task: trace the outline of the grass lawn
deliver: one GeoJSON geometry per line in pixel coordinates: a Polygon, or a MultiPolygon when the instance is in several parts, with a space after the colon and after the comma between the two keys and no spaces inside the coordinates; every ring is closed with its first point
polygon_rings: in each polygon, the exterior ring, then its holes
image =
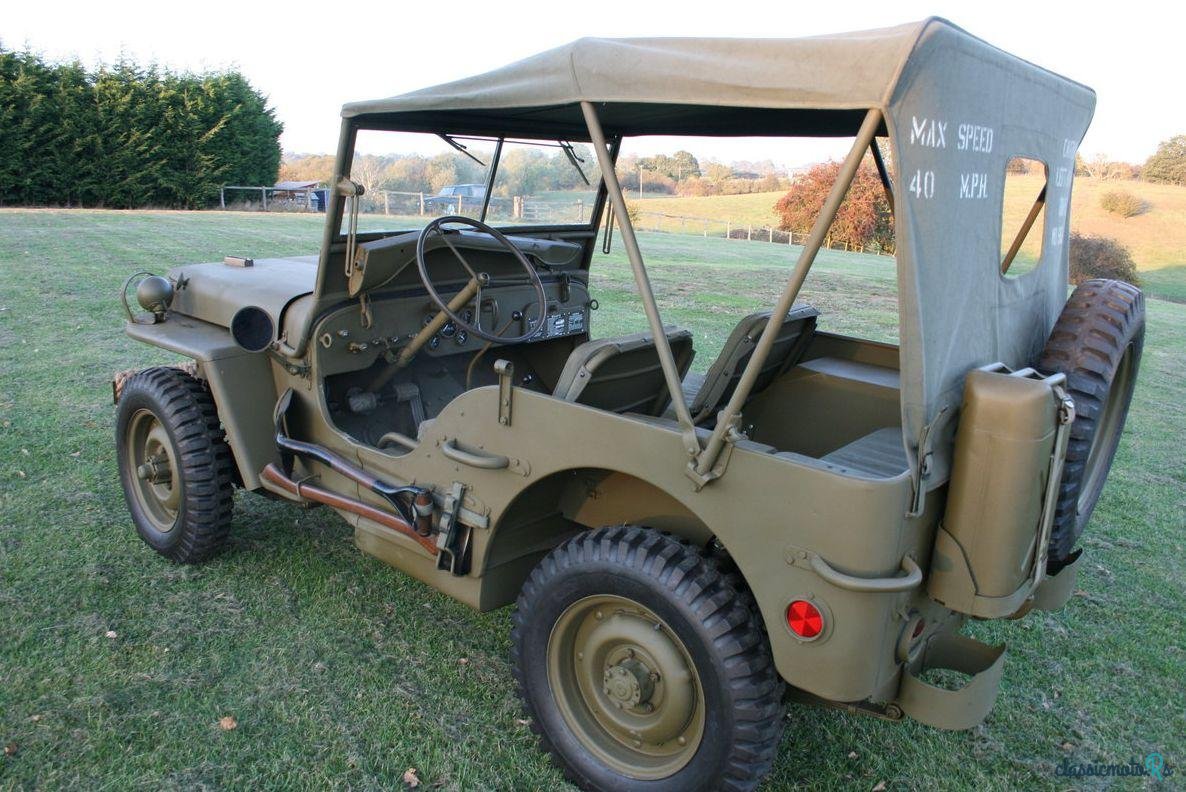
{"type": "MultiPolygon", "coordinates": [[[[1186,304],[1186,187],[1125,180],[1104,180],[1077,176],[1072,192],[1071,231],[1116,239],[1130,251],[1139,270],[1147,293],[1186,304]],[[1146,211],[1127,219],[1105,211],[1100,205],[1101,196],[1110,191],[1131,192],[1146,202],[1146,211]]],[[[773,207],[783,192],[771,192],[726,196],[654,196],[632,201],[643,214],[640,219],[643,228],[693,235],[725,236],[727,220],[733,229],[752,227],[755,233],[778,222],[773,207]],[[704,220],[681,220],[677,217],[700,218],[704,220]]],[[[1002,226],[1003,246],[1008,247],[1044,182],[1040,174],[1009,175],[1005,188],[1005,206],[1002,226]]],[[[1022,249],[1020,260],[1036,257],[1040,250],[1041,234],[1031,233],[1022,249]]]]}
{"type": "MultiPolygon", "coordinates": [[[[416,767],[424,789],[561,790],[564,782],[534,745],[513,692],[507,660],[509,611],[480,615],[356,550],[348,526],[328,509],[305,511],[239,493],[230,547],[214,561],[194,568],[171,565],[138,541],[127,516],[115,469],[109,376],[117,369],[172,360],[124,338],[116,291],[128,273],[228,255],[312,254],[320,239],[321,217],[217,213],[0,211],[0,746],[0,789],[322,788],[401,789],[404,772],[416,767]]],[[[970,732],[952,733],[801,707],[791,708],[779,759],[765,789],[923,789],[1105,788],[1105,781],[1070,782],[1054,775],[1060,761],[1124,763],[1155,750],[1186,773],[1186,568],[1186,409],[1186,305],[1151,299],[1146,350],[1127,431],[1085,543],[1087,555],[1076,594],[1064,612],[970,626],[973,635],[1010,644],[1000,696],[988,722],[970,732]]],[[[777,246],[646,233],[641,238],[667,320],[693,328],[703,370],[738,315],[772,302],[793,251],[777,246]]],[[[896,332],[894,273],[890,259],[823,253],[803,296],[823,310],[822,327],[891,340],[896,332]]],[[[641,310],[619,245],[609,260],[595,259],[596,332],[607,335],[643,326],[641,310]]]]}

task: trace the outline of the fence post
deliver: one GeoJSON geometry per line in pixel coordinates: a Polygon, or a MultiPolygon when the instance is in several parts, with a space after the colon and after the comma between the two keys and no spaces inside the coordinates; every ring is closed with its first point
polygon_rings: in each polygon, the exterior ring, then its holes
{"type": "Polygon", "coordinates": [[[747,225],[747,241],[752,241],[752,224],[747,225]]]}
{"type": "Polygon", "coordinates": [[[267,187],[261,187],[262,205],[263,211],[267,211],[267,193],[266,195],[267,187]]]}
{"type": "Polygon", "coordinates": [[[419,192],[419,214],[424,216],[425,212],[425,201],[423,192],[419,192]]]}
{"type": "Polygon", "coordinates": [[[726,221],[726,239],[731,239],[731,221],[726,221]]]}
{"type": "Polygon", "coordinates": [[[225,210],[225,188],[220,186],[220,208],[225,210]]]}
{"type": "Polygon", "coordinates": [[[773,243],[773,227],[770,227],[768,230],[769,235],[768,239],[769,243],[773,243]]]}
{"type": "Polygon", "coordinates": [[[703,235],[706,239],[708,236],[708,221],[706,220],[704,222],[703,231],[703,235]]]}
{"type": "Polygon", "coordinates": [[[384,215],[390,215],[389,206],[389,191],[383,191],[384,207],[384,215]]]}

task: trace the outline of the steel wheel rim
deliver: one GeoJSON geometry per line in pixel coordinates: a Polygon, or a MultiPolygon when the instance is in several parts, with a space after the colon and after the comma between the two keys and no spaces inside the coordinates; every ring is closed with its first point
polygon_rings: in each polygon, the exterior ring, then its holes
{"type": "Polygon", "coordinates": [[[1090,504],[1104,474],[1103,458],[1111,449],[1115,449],[1123,420],[1126,395],[1131,391],[1132,354],[1133,350],[1131,343],[1125,350],[1112,381],[1097,423],[1096,431],[1089,450],[1085,470],[1085,479],[1081,485],[1077,505],[1077,513],[1083,513],[1090,504]]]}
{"type": "Polygon", "coordinates": [[[611,595],[594,595],[574,602],[558,618],[549,637],[547,649],[548,674],[552,695],[565,721],[586,749],[616,772],[642,781],[666,778],[686,766],[698,749],[704,732],[705,703],[702,686],[688,650],[669,625],[644,606],[628,598],[611,595]]]}
{"type": "Polygon", "coordinates": [[[125,445],[127,457],[125,461],[131,478],[131,489],[142,513],[158,532],[167,533],[176,528],[181,502],[181,483],[176,464],[176,454],[166,429],[153,413],[145,408],[135,412],[129,420],[125,445]]]}

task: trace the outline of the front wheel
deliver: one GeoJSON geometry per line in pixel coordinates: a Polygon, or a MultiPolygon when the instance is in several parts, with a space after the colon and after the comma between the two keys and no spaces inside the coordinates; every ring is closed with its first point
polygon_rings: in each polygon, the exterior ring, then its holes
{"type": "Polygon", "coordinates": [[[116,424],[116,444],[121,482],[131,516],[141,538],[158,553],[178,563],[195,563],[211,557],[226,540],[232,513],[234,463],[209,392],[199,380],[176,368],[160,367],[143,370],[129,379],[120,392],[116,424]]]}
{"type": "Polygon", "coordinates": [[[576,784],[587,790],[753,790],[772,764],[782,727],[782,683],[774,669],[768,644],[749,597],[712,561],[673,537],[640,527],[618,526],[579,535],[555,549],[539,564],[523,587],[514,616],[513,666],[520,693],[542,743],[576,784]]]}

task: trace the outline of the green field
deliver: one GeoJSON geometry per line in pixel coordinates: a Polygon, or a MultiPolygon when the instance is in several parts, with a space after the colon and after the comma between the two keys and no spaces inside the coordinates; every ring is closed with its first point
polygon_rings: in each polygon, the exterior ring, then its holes
{"type": "MultiPolygon", "coordinates": [[[[1071,213],[1073,231],[1116,239],[1129,249],[1140,272],[1146,292],[1186,304],[1186,187],[1132,181],[1105,180],[1077,177],[1074,182],[1071,213]],[[1114,190],[1131,192],[1145,201],[1147,210],[1136,217],[1122,218],[1100,208],[1100,196],[1114,190]]],[[[774,192],[738,195],[694,197],[658,196],[632,201],[644,215],[640,218],[642,227],[676,233],[724,236],[726,221],[735,229],[751,227],[756,231],[778,223],[772,208],[783,193],[774,192]],[[681,220],[677,217],[704,218],[713,221],[707,224],[696,220],[681,220]],[[650,213],[665,214],[669,217],[658,217],[650,213]]],[[[1042,186],[1042,176],[1031,175],[1010,176],[1006,184],[1003,232],[1006,248],[1042,186]]],[[[1038,252],[1040,235],[1032,232],[1021,254],[1033,256],[1038,252]]]]}
{"type": "MultiPolygon", "coordinates": [[[[138,542],[126,513],[115,469],[109,377],[114,370],[172,359],[125,339],[116,294],[128,273],[228,255],[311,254],[319,243],[322,218],[308,215],[73,211],[0,211],[0,747],[0,789],[402,789],[405,770],[416,768],[424,790],[550,790],[567,788],[533,742],[515,696],[507,661],[509,611],[480,615],[352,548],[348,526],[328,509],[305,511],[240,493],[230,547],[213,562],[197,567],[172,566],[138,542]]],[[[765,789],[930,789],[1106,788],[1107,781],[1059,779],[1054,770],[1061,761],[1125,763],[1155,750],[1186,773],[1186,570],[1183,562],[1186,525],[1186,305],[1151,299],[1145,356],[1126,435],[1085,543],[1087,555],[1076,594],[1064,612],[970,626],[977,638],[1010,643],[1001,694],[988,721],[970,732],[953,733],[792,706],[778,762],[765,789]]],[[[702,369],[740,313],[772,302],[794,251],[786,247],[662,234],[642,234],[665,319],[693,328],[702,369]]],[[[826,252],[809,279],[803,297],[822,309],[822,328],[893,339],[896,317],[892,260],[826,252]]],[[[601,335],[643,327],[641,308],[619,247],[608,261],[597,255],[592,290],[602,303],[593,327],[601,335]]]]}

